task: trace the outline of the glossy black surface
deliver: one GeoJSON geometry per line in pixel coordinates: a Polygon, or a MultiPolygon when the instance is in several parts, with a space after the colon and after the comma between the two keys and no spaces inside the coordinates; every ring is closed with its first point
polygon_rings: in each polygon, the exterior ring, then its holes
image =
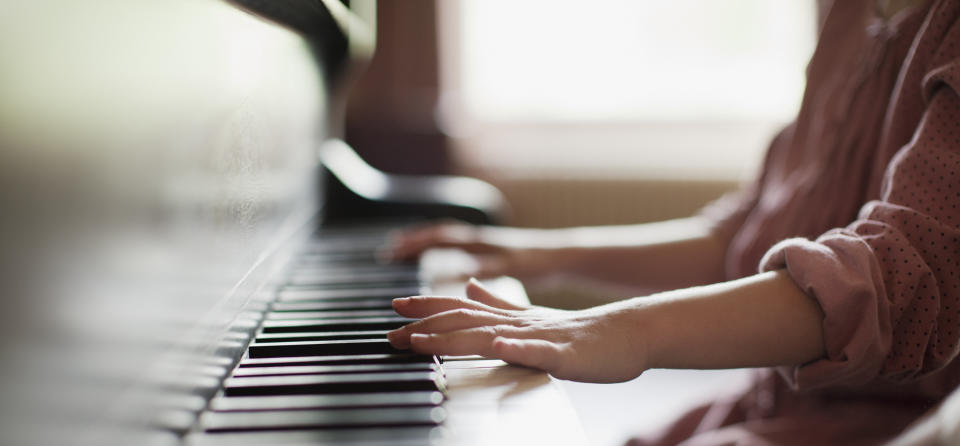
{"type": "Polygon", "coordinates": [[[0,217],[0,299],[0,445],[139,445],[175,443],[218,387],[258,325],[257,312],[269,298],[260,293],[288,254],[287,248],[307,238],[319,207],[317,146],[328,137],[328,88],[317,56],[302,37],[218,0],[53,0],[5,3],[0,18],[0,217]]]}

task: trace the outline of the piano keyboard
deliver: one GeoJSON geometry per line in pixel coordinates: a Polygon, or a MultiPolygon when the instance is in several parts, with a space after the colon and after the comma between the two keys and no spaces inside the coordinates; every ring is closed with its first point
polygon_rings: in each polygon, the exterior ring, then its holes
{"type": "Polygon", "coordinates": [[[446,412],[443,406],[446,388],[444,370],[438,358],[394,349],[385,338],[386,332],[412,321],[394,314],[390,304],[393,298],[424,293],[425,285],[416,266],[380,264],[374,253],[383,244],[385,231],[373,229],[345,230],[325,230],[296,257],[246,351],[187,437],[187,444],[232,444],[250,442],[265,444],[428,444],[442,438],[446,412]]]}

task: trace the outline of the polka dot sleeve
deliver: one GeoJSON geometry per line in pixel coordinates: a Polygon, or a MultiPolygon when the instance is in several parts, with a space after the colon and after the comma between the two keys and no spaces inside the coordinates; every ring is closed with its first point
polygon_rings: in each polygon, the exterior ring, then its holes
{"type": "Polygon", "coordinates": [[[786,269],[798,285],[821,305],[825,315],[823,328],[826,346],[826,357],[783,372],[795,387],[802,388],[869,380],[878,376],[895,381],[917,378],[942,368],[958,355],[960,335],[960,162],[960,66],[956,64],[932,73],[925,80],[927,107],[912,140],[893,159],[887,169],[882,200],[870,202],[861,209],[858,220],[844,228],[825,233],[816,240],[790,239],[776,244],[761,261],[762,270],[786,269]]]}

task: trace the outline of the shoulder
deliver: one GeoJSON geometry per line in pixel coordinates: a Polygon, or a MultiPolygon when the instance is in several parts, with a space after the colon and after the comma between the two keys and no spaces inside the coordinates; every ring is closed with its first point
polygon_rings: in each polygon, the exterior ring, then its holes
{"type": "Polygon", "coordinates": [[[929,102],[940,88],[949,88],[955,91],[960,91],[960,1],[952,0],[937,0],[929,11],[924,24],[912,48],[913,56],[924,60],[925,70],[922,85],[924,99],[929,102]]]}

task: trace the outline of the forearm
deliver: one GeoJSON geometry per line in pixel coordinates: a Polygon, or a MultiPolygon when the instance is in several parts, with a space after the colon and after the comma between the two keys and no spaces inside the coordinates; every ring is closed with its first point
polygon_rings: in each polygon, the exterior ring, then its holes
{"type": "Polygon", "coordinates": [[[645,294],[719,282],[724,280],[724,265],[725,243],[710,233],[707,223],[697,217],[641,225],[574,228],[558,230],[550,235],[555,238],[555,248],[549,253],[557,274],[587,278],[636,286],[638,292],[645,294]]]}
{"type": "Polygon", "coordinates": [[[781,272],[770,272],[739,280],[627,300],[579,311],[567,311],[533,307],[523,308],[506,303],[476,283],[468,284],[467,299],[444,297],[418,297],[395,299],[393,308],[402,315],[424,319],[388,333],[388,339],[397,348],[411,348],[416,352],[449,355],[477,354],[546,370],[558,378],[594,382],[617,382],[632,379],[648,368],[725,368],[788,365],[800,365],[823,356],[822,313],[817,303],[798,289],[787,275],[781,272]]]}
{"type": "Polygon", "coordinates": [[[609,305],[604,311],[623,311],[635,313],[634,321],[647,343],[647,368],[724,368],[799,365],[821,357],[824,353],[822,328],[823,314],[817,302],[802,292],[784,271],[764,273],[734,281],[676,291],[609,305]]]}
{"type": "Polygon", "coordinates": [[[512,275],[522,279],[535,279],[553,276],[583,278],[628,285],[636,295],[723,281],[723,260],[727,243],[711,234],[709,222],[701,218],[688,218],[654,223],[624,226],[603,226],[550,229],[519,228],[454,224],[437,224],[411,229],[396,235],[384,255],[396,260],[411,260],[430,248],[458,248],[475,255],[479,263],[468,274],[484,277],[512,275]]]}

